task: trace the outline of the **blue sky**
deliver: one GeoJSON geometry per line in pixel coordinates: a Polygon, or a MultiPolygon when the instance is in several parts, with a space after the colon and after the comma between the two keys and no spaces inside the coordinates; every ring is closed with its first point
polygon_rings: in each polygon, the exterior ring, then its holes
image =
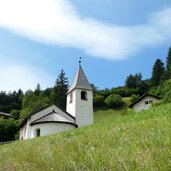
{"type": "Polygon", "coordinates": [[[152,67],[156,59],[160,58],[164,63],[168,52],[168,49],[171,45],[171,0],[138,0],[72,0],[0,0],[0,59],[1,63],[0,76],[0,91],[18,90],[20,88],[24,91],[28,89],[34,89],[38,82],[44,90],[44,88],[53,86],[59,73],[63,68],[70,82],[71,82],[78,67],[79,56],[83,56],[82,66],[90,82],[95,84],[99,89],[114,87],[124,85],[125,78],[130,74],[134,74],[138,72],[142,72],[143,79],[150,78],[152,67]]]}

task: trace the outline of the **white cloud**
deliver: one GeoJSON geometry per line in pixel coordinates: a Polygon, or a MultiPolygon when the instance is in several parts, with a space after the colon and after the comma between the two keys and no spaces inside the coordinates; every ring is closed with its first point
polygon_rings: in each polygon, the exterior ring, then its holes
{"type": "Polygon", "coordinates": [[[30,89],[34,90],[39,82],[41,86],[41,88],[47,88],[48,85],[52,86],[52,83],[50,83],[50,80],[53,80],[45,73],[34,68],[29,67],[20,65],[16,65],[14,64],[12,65],[3,65],[1,66],[0,75],[0,79],[1,81],[0,86],[0,90],[2,91],[6,91],[17,90],[21,88],[24,91],[30,89]]]}
{"type": "Polygon", "coordinates": [[[109,25],[92,18],[81,18],[76,10],[68,0],[0,0],[0,26],[8,29],[16,33],[27,37],[37,41],[44,42],[49,44],[53,44],[77,48],[85,50],[89,54],[96,57],[101,57],[109,59],[121,59],[126,58],[132,55],[138,51],[146,47],[151,47],[162,43],[169,40],[171,37],[171,8],[166,8],[161,11],[152,14],[150,18],[145,24],[134,26],[123,26],[109,25]]]}

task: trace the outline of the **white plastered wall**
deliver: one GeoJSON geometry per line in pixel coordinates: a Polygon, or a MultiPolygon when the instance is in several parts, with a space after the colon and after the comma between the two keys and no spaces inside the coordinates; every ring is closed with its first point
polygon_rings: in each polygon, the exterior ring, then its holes
{"type": "Polygon", "coordinates": [[[70,92],[67,96],[67,102],[66,111],[70,114],[75,117],[76,109],[76,90],[75,92],[74,90],[70,92]],[[71,99],[71,93],[72,95],[72,102],[71,99]]]}
{"type": "Polygon", "coordinates": [[[145,104],[145,101],[150,101],[151,99],[153,103],[157,102],[158,100],[158,99],[151,96],[147,96],[142,99],[137,103],[133,106],[133,109],[137,112],[144,110],[146,110],[150,108],[150,104],[145,104]]]}
{"type": "Polygon", "coordinates": [[[24,126],[21,128],[20,129],[20,140],[30,139],[28,138],[32,137],[30,135],[30,119],[28,119],[24,126]]]}
{"type": "Polygon", "coordinates": [[[33,125],[31,127],[31,138],[35,138],[36,137],[36,133],[35,135],[37,129],[40,129],[40,136],[43,136],[50,135],[65,131],[75,129],[75,126],[71,124],[63,123],[41,123],[33,125]]]}
{"type": "Polygon", "coordinates": [[[75,114],[76,123],[78,126],[79,127],[87,125],[93,124],[93,92],[89,90],[75,89],[75,93],[76,95],[75,99],[76,103],[75,114]],[[85,91],[87,94],[87,100],[82,100],[81,97],[81,91],[85,91]]]}

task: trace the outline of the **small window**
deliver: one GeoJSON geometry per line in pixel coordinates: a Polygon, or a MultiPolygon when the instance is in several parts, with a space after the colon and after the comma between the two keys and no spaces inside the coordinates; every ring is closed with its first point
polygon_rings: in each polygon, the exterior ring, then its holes
{"type": "Polygon", "coordinates": [[[149,100],[149,103],[152,104],[154,102],[151,100],[149,100]]]}
{"type": "Polygon", "coordinates": [[[36,129],[35,131],[36,137],[40,137],[40,129],[36,129]]]}
{"type": "Polygon", "coordinates": [[[149,104],[149,101],[145,101],[145,105],[149,104]]]}
{"type": "Polygon", "coordinates": [[[87,100],[87,93],[85,91],[81,91],[81,100],[87,100]]]}
{"type": "Polygon", "coordinates": [[[72,103],[73,99],[73,95],[74,94],[70,93],[70,103],[72,103]]]}

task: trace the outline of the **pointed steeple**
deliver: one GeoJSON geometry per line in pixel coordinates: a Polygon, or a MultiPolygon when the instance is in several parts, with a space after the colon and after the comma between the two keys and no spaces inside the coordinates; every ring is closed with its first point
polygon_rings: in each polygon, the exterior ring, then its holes
{"type": "Polygon", "coordinates": [[[67,93],[67,94],[72,91],[72,90],[76,88],[81,89],[91,90],[91,91],[93,90],[88,81],[80,64],[79,63],[79,67],[78,69],[71,85],[67,93]]]}

